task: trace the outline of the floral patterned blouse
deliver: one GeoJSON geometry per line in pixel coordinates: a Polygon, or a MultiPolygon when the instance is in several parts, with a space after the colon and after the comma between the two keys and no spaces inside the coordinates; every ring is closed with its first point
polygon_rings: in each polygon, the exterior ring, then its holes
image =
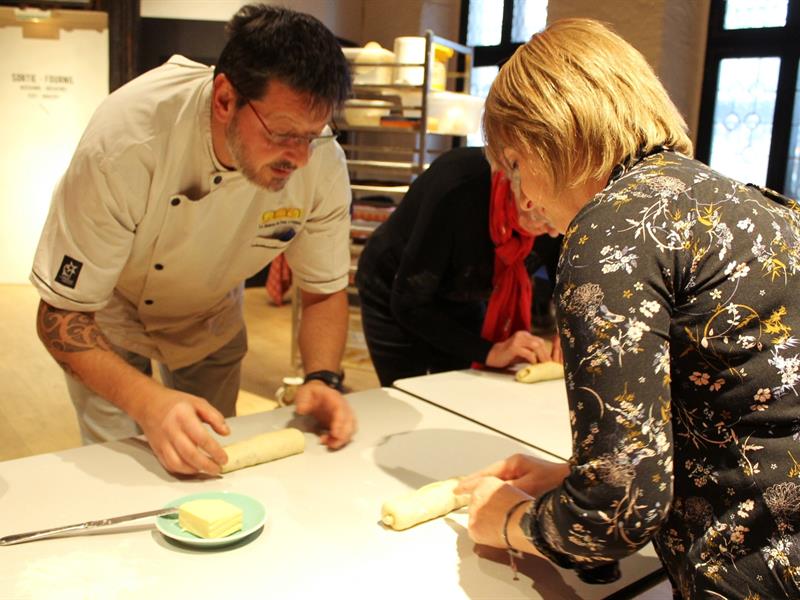
{"type": "Polygon", "coordinates": [[[538,549],[558,562],[581,569],[612,563],[653,540],[679,598],[800,598],[800,299],[800,213],[791,201],[783,203],[717,173],[702,164],[674,152],[662,150],[625,169],[575,217],[564,240],[556,290],[573,434],[572,472],[562,486],[541,497],[523,521],[538,549]]]}

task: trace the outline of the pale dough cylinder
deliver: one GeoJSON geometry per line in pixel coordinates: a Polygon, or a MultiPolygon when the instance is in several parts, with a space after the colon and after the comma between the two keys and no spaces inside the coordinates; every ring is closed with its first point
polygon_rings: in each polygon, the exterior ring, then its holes
{"type": "Polygon", "coordinates": [[[228,456],[228,462],[220,468],[223,474],[236,470],[303,452],[305,445],[305,439],[302,432],[294,428],[287,428],[281,430],[265,433],[223,447],[228,456]]]}
{"type": "Polygon", "coordinates": [[[416,490],[385,502],[381,509],[381,519],[384,524],[396,530],[403,530],[425,521],[445,515],[468,504],[469,495],[454,495],[454,489],[458,483],[458,479],[454,478],[442,481],[434,482],[416,490]]]}
{"type": "Polygon", "coordinates": [[[517,371],[515,377],[517,381],[525,383],[534,383],[542,381],[564,378],[564,369],[562,364],[554,361],[547,361],[542,363],[532,364],[527,366],[517,371]]]}

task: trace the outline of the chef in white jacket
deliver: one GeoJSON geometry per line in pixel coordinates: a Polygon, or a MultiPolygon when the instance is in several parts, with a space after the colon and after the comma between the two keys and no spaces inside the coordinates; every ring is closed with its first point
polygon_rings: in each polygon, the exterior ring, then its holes
{"type": "Polygon", "coordinates": [[[65,371],[85,443],[144,434],[163,466],[172,473],[218,473],[227,456],[204,424],[226,435],[225,417],[234,415],[242,359],[247,349],[242,307],[243,282],[283,252],[301,291],[303,316],[299,338],[306,378],[296,397],[297,412],[317,417],[325,429],[322,441],[333,449],[348,443],[355,429],[354,415],[340,392],[340,367],[347,327],[346,287],[349,265],[349,184],[344,155],[329,124],[335,107],[347,97],[351,85],[347,65],[334,36],[315,18],[276,6],[250,5],[241,8],[228,24],[229,39],[214,69],[178,56],[113,92],[97,109],[54,196],[30,276],[41,297],[37,326],[41,340],[65,371]],[[159,363],[163,385],[152,377],[151,359],[159,363]]]}

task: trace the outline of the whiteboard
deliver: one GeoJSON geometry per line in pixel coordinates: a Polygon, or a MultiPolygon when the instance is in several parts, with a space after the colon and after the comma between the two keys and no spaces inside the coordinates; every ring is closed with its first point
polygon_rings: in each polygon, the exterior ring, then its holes
{"type": "Polygon", "coordinates": [[[26,283],[54,187],[65,170],[83,131],[96,107],[107,94],[109,85],[109,48],[106,13],[87,11],[46,11],[43,19],[19,18],[25,13],[13,8],[0,8],[0,107],[0,134],[4,147],[0,172],[0,283],[26,283]]]}

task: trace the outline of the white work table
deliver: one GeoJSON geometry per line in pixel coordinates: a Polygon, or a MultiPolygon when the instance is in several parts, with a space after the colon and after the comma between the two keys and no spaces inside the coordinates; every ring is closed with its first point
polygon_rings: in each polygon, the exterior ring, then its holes
{"type": "Polygon", "coordinates": [[[516,382],[513,373],[468,369],[402,379],[393,382],[396,388],[539,449],[565,460],[572,455],[571,429],[564,379],[553,380],[531,384],[516,382]]]}
{"type": "MultiPolygon", "coordinates": [[[[621,562],[622,579],[612,585],[586,585],[572,573],[533,556],[520,562],[520,579],[514,581],[505,551],[476,547],[467,536],[465,510],[397,533],[378,524],[382,501],[430,482],[470,472],[517,451],[533,452],[516,441],[396,390],[377,389],[348,396],[359,418],[359,432],[350,446],[331,453],[307,432],[305,453],[210,479],[178,479],[164,472],[144,442],[133,439],[0,462],[0,536],[158,508],[174,499],[194,492],[227,490],[255,497],[264,504],[268,518],[263,530],[228,548],[201,550],[172,543],[160,535],[150,519],[68,536],[0,548],[0,598],[237,598],[365,598],[454,598],[544,598],[573,599],[603,598],[657,571],[661,567],[651,547],[621,562]]],[[[234,440],[292,425],[310,432],[310,421],[294,418],[289,408],[229,420],[234,440]]]]}

